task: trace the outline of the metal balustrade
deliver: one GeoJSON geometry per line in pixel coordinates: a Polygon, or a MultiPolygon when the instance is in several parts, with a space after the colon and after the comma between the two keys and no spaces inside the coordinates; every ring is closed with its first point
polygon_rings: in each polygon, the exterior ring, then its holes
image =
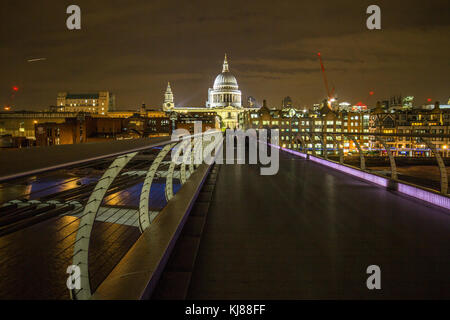
{"type": "Polygon", "coordinates": [[[220,144],[218,140],[204,140],[202,135],[185,136],[178,143],[170,141],[113,157],[105,158],[40,174],[11,181],[1,190],[10,189],[16,193],[13,198],[0,204],[0,278],[0,298],[43,299],[89,299],[101,283],[167,204],[200,164],[193,160],[203,161],[204,157],[201,147],[209,143],[220,144]],[[25,280],[21,270],[27,269],[25,265],[35,265],[32,278],[25,280]],[[69,290],[66,286],[69,275],[66,270],[71,270],[72,276],[69,281],[74,285],[79,283],[80,287],[69,290]],[[69,266],[79,266],[80,276],[74,271],[69,266]],[[174,161],[175,157],[182,159],[181,164],[174,161]],[[16,191],[23,188],[24,192],[16,191]]]}
{"type": "Polygon", "coordinates": [[[384,151],[389,159],[389,163],[391,170],[390,178],[395,181],[399,181],[396,160],[392,152],[395,148],[390,148],[385,138],[391,138],[406,137],[414,139],[424,144],[433,155],[439,168],[440,176],[440,193],[444,195],[448,195],[448,176],[443,157],[435,145],[432,141],[434,139],[449,138],[450,134],[386,134],[380,133],[340,132],[297,132],[291,144],[295,143],[300,146],[295,149],[305,154],[309,154],[329,161],[330,151],[339,157],[338,163],[344,164],[344,153],[342,144],[344,140],[348,141],[353,143],[359,156],[360,162],[359,169],[363,171],[369,170],[366,164],[368,155],[364,154],[371,150],[368,148],[365,150],[361,147],[362,143],[370,141],[378,143],[382,146],[382,150],[378,150],[380,154],[384,151]],[[322,146],[320,152],[316,147],[317,142],[322,146]],[[327,147],[327,144],[333,144],[333,148],[327,147]],[[361,137],[367,137],[366,141],[361,137]]]}

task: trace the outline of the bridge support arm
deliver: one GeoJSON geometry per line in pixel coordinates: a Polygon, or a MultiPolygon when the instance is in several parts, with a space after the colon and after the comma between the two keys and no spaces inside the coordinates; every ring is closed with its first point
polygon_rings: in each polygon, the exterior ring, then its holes
{"type": "Polygon", "coordinates": [[[159,153],[152,163],[146,175],[141,192],[140,196],[139,211],[139,227],[142,234],[150,225],[149,202],[150,196],[150,192],[153,180],[159,167],[161,163],[165,157],[169,152],[177,143],[167,144],[159,153]]]}
{"type": "Polygon", "coordinates": [[[312,153],[315,157],[316,156],[315,141],[313,138],[313,135],[311,133],[307,132],[306,133],[306,134],[309,138],[310,143],[311,141],[312,149],[312,153]]]}
{"type": "Polygon", "coordinates": [[[80,275],[81,289],[76,289],[70,291],[72,299],[81,300],[88,300],[91,296],[91,291],[88,265],[89,247],[92,230],[99,208],[107,191],[111,184],[117,176],[126,165],[137,153],[137,152],[117,157],[106,171],[98,182],[91,195],[83,211],[77,231],[73,257],[73,264],[79,267],[81,273],[80,275]]]}
{"type": "Polygon", "coordinates": [[[378,137],[378,139],[382,144],[388,155],[390,161],[391,169],[391,178],[395,180],[398,178],[396,164],[395,159],[389,147],[386,142],[382,137],[378,137]]]}
{"type": "Polygon", "coordinates": [[[331,135],[334,142],[335,143],[338,150],[339,158],[339,163],[342,164],[344,163],[344,154],[342,148],[340,147],[340,143],[337,139],[335,135],[331,135]]]}
{"type": "Polygon", "coordinates": [[[328,154],[327,150],[326,145],[324,142],[324,140],[322,136],[318,134],[314,134],[313,132],[313,136],[317,136],[319,140],[322,145],[323,154],[322,154],[325,159],[328,159],[328,154]]]}
{"type": "Polygon", "coordinates": [[[359,143],[358,143],[357,139],[353,136],[347,136],[347,138],[353,141],[359,152],[360,158],[360,166],[361,170],[365,170],[366,168],[365,162],[365,158],[362,150],[359,143]]]}
{"type": "Polygon", "coordinates": [[[441,189],[441,193],[446,195],[448,192],[448,179],[447,172],[445,166],[445,164],[440,154],[437,150],[433,143],[431,143],[428,139],[422,138],[420,138],[427,146],[432,152],[434,155],[437,161],[440,171],[441,189]]]}
{"type": "MultiPolygon", "coordinates": [[[[175,161],[179,159],[181,152],[181,151],[186,152],[185,149],[191,142],[190,139],[181,142],[176,150],[172,160],[171,160],[166,179],[165,194],[167,202],[171,200],[173,197],[173,177],[175,168],[177,164],[175,161]]],[[[183,166],[186,164],[182,163],[179,165],[183,166]]],[[[182,161],[186,158],[185,154],[182,161]]]]}
{"type": "Polygon", "coordinates": [[[193,143],[189,143],[186,147],[188,148],[184,150],[183,159],[183,163],[181,166],[181,172],[180,179],[181,177],[181,182],[183,185],[192,173],[191,168],[193,164],[192,151],[193,147],[193,143]],[[189,170],[185,169],[189,166],[189,170]]]}
{"type": "Polygon", "coordinates": [[[306,154],[307,154],[307,149],[305,152],[305,148],[307,148],[307,147],[303,138],[302,135],[298,134],[296,135],[296,139],[299,143],[300,142],[302,149],[301,151],[306,154]]]}

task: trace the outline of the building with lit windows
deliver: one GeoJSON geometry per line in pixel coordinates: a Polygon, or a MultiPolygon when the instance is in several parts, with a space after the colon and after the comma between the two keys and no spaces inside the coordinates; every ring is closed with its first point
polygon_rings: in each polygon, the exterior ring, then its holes
{"type": "MultiPolygon", "coordinates": [[[[433,109],[414,109],[398,110],[394,112],[386,110],[379,102],[371,114],[370,125],[370,132],[392,134],[446,134],[450,133],[450,109],[440,109],[439,102],[436,102],[433,109]]],[[[386,137],[386,142],[395,156],[409,156],[414,157],[431,156],[430,151],[423,142],[414,137],[386,137]]],[[[449,139],[437,137],[431,141],[444,156],[449,156],[449,139]]],[[[378,150],[383,147],[377,142],[373,142],[370,148],[378,150]]]]}
{"type": "MultiPolygon", "coordinates": [[[[279,129],[279,142],[282,147],[299,150],[302,146],[298,138],[298,133],[302,133],[307,150],[311,153],[314,145],[317,154],[323,155],[323,147],[319,138],[313,136],[309,137],[309,133],[320,133],[325,142],[328,152],[337,151],[337,143],[345,154],[358,153],[358,149],[353,140],[348,138],[349,135],[355,137],[363,151],[376,155],[386,155],[386,151],[381,143],[372,136],[368,135],[361,135],[357,133],[412,134],[450,134],[450,109],[440,108],[438,101],[432,110],[424,109],[413,109],[393,110],[383,107],[379,101],[377,107],[369,111],[333,111],[325,104],[319,109],[304,112],[299,110],[293,111],[270,109],[265,102],[261,109],[248,111],[244,114],[243,127],[257,129],[279,129]],[[327,135],[327,132],[337,133],[341,132],[346,134],[327,135]],[[332,136],[336,137],[336,142],[332,136]]],[[[433,156],[423,141],[413,137],[385,136],[384,140],[395,156],[425,157],[433,156]]],[[[431,141],[445,158],[450,156],[450,139],[441,137],[432,137],[431,141]]]]}
{"type": "Polygon", "coordinates": [[[62,92],[58,93],[57,99],[57,103],[56,108],[58,112],[82,112],[94,114],[99,114],[104,115],[111,111],[115,111],[115,95],[107,91],[103,91],[96,93],[72,93],[62,92]]]}
{"type": "Polygon", "coordinates": [[[303,134],[307,149],[311,151],[315,148],[317,154],[323,154],[323,147],[318,137],[314,136],[309,137],[309,133],[316,133],[320,132],[322,137],[326,139],[326,149],[330,152],[337,149],[337,142],[345,153],[356,153],[357,149],[353,141],[344,136],[336,135],[336,142],[331,135],[327,135],[326,132],[340,133],[354,133],[356,138],[362,142],[360,146],[368,151],[369,145],[369,137],[360,136],[356,133],[369,133],[369,112],[351,112],[343,111],[339,112],[331,110],[325,103],[320,110],[308,112],[303,110],[291,109],[276,110],[268,108],[265,100],[263,106],[260,110],[249,111],[245,114],[246,116],[244,123],[247,128],[260,129],[279,129],[279,142],[282,147],[299,150],[302,146],[298,138],[299,133],[303,134]]]}

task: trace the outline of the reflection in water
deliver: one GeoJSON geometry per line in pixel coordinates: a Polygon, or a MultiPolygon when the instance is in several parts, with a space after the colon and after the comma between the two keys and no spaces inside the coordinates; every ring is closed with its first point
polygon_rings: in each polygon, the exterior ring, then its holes
{"type": "Polygon", "coordinates": [[[0,204],[9,201],[17,199],[24,199],[33,200],[52,194],[79,187],[83,185],[94,182],[99,179],[90,177],[80,178],[70,175],[59,175],[57,176],[45,177],[38,179],[29,180],[29,184],[9,184],[7,183],[0,185],[0,204]]]}
{"type": "MultiPolygon", "coordinates": [[[[70,299],[69,292],[66,286],[67,275],[66,270],[72,264],[73,248],[79,223],[77,218],[64,216],[22,230],[4,237],[0,238],[0,244],[2,248],[0,252],[0,299],[70,299]]],[[[140,234],[138,228],[116,224],[100,222],[95,222],[89,252],[91,280],[94,289],[102,282],[138,238],[140,234]]]]}
{"type": "MultiPolygon", "coordinates": [[[[79,218],[71,216],[58,216],[0,238],[0,299],[70,299],[66,284],[67,276],[66,271],[68,266],[72,264],[73,247],[79,222],[79,218]]],[[[94,290],[105,278],[139,237],[140,233],[138,228],[123,224],[95,221],[90,247],[89,256],[92,286],[94,290]]],[[[99,178],[81,178],[65,175],[56,175],[51,177],[29,180],[28,184],[18,185],[4,184],[0,186],[0,202],[23,198],[36,199],[63,191],[80,187],[79,181],[83,185],[95,182],[99,178]]],[[[107,196],[103,204],[138,207],[143,182],[126,189],[107,196]]],[[[150,210],[158,211],[166,206],[165,191],[165,181],[160,182],[156,181],[152,184],[149,201],[150,210]]],[[[178,192],[181,186],[176,179],[173,185],[174,194],[178,192]]]]}
{"type": "Polygon", "coordinates": [[[88,184],[93,182],[97,180],[97,178],[83,178],[79,179],[72,177],[64,179],[57,179],[53,178],[49,179],[43,179],[36,181],[31,184],[31,196],[28,198],[31,200],[46,196],[52,194],[80,187],[82,185],[88,184]]]}
{"type": "Polygon", "coordinates": [[[29,194],[31,191],[32,186],[30,185],[13,185],[3,184],[1,185],[0,194],[0,204],[23,197],[23,195],[29,194]]]}
{"type": "MultiPolygon", "coordinates": [[[[133,206],[137,207],[139,203],[140,198],[140,194],[143,184],[142,182],[131,187],[113,194],[107,196],[104,200],[104,205],[117,206],[133,206]]],[[[150,210],[158,210],[166,206],[167,202],[165,198],[165,188],[166,184],[162,182],[153,182],[150,193],[149,206],[150,210]]],[[[181,186],[179,183],[174,183],[173,186],[174,194],[177,193],[181,186]]]]}

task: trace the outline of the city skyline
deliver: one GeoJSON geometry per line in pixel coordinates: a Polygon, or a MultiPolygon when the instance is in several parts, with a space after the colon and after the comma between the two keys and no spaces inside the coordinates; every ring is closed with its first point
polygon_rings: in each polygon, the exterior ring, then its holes
{"type": "Polygon", "coordinates": [[[179,1],[117,0],[37,1],[1,0],[0,5],[0,162],[0,301],[23,301],[142,301],[148,312],[162,311],[166,318],[219,318],[241,317],[287,319],[304,311],[305,302],[312,301],[317,314],[317,301],[331,300],[334,315],[336,301],[450,300],[450,187],[450,119],[449,64],[450,1],[435,0],[237,1],[179,1]]]}
{"type": "Polygon", "coordinates": [[[326,97],[316,52],[322,52],[330,85],[334,86],[341,101],[361,101],[374,105],[376,100],[399,94],[416,96],[417,101],[424,101],[429,98],[443,102],[448,100],[446,76],[450,70],[446,54],[450,45],[442,35],[448,33],[450,18],[443,2],[433,1],[421,6],[394,4],[383,1],[379,2],[382,12],[382,29],[373,31],[365,27],[367,0],[357,4],[311,4],[285,3],[275,7],[259,2],[257,7],[248,4],[226,3],[215,5],[200,1],[191,7],[181,3],[155,5],[134,1],[125,4],[118,2],[110,5],[78,1],[82,14],[82,29],[75,31],[66,30],[65,21],[68,16],[65,12],[66,4],[48,0],[43,4],[2,2],[2,24],[14,28],[3,28],[1,53],[3,62],[0,97],[1,104],[11,104],[11,87],[20,87],[12,102],[18,109],[43,108],[55,104],[55,93],[62,91],[85,92],[107,90],[116,93],[118,108],[136,107],[144,102],[149,106],[161,106],[167,81],[171,82],[179,105],[205,105],[205,88],[209,87],[225,52],[229,54],[233,73],[239,78],[243,97],[254,96],[260,102],[265,98],[270,105],[278,105],[282,98],[289,95],[297,106],[312,105],[326,97]],[[375,91],[373,97],[368,96],[370,91],[375,91]]]}

